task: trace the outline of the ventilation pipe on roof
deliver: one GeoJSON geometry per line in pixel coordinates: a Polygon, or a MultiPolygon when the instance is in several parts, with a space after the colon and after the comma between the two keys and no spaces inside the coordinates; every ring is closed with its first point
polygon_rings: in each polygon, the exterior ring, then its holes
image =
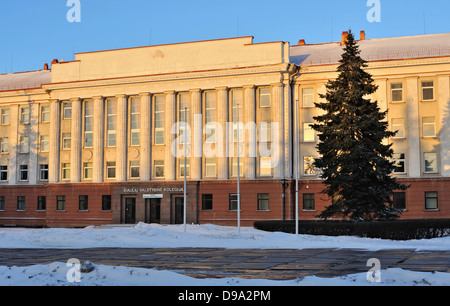
{"type": "Polygon", "coordinates": [[[301,45],[305,45],[306,44],[304,39],[300,39],[298,43],[299,47],[301,45]]]}
{"type": "Polygon", "coordinates": [[[341,46],[344,45],[345,45],[345,44],[348,40],[348,31],[344,31],[343,33],[342,31],[341,42],[341,46]]]}

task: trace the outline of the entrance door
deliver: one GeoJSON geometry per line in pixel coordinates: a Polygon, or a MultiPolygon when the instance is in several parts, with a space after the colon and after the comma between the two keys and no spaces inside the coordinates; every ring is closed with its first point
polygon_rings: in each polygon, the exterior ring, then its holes
{"type": "Polygon", "coordinates": [[[184,198],[182,197],[175,197],[175,224],[183,224],[184,220],[184,198]]]}
{"type": "Polygon", "coordinates": [[[136,222],[136,198],[125,198],[125,224],[135,224],[136,222]]]}
{"type": "Polygon", "coordinates": [[[149,213],[150,211],[149,222],[152,223],[160,223],[160,215],[161,199],[149,199],[150,203],[150,208],[149,213]]]}

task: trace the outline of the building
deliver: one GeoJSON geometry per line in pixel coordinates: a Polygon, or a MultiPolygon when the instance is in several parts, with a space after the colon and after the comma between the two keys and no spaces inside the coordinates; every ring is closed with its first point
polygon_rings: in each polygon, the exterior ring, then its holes
{"type": "MultiPolygon", "coordinates": [[[[237,180],[239,172],[242,225],[252,225],[255,220],[288,220],[295,218],[295,155],[299,156],[300,189],[299,193],[300,219],[312,219],[330,202],[320,192],[323,188],[317,170],[310,166],[317,153],[315,149],[317,137],[309,127],[317,111],[312,103],[319,100],[328,80],[335,77],[343,42],[309,45],[302,41],[294,47],[285,42],[253,43],[253,37],[235,38],[75,54],[75,61],[65,62],[55,60],[43,70],[0,75],[0,225],[43,226],[84,226],[94,224],[148,222],[183,223],[184,179],[186,173],[187,223],[237,224],[237,180]],[[295,141],[295,126],[300,137],[295,141]],[[293,115],[297,105],[298,119],[293,115]],[[187,154],[185,168],[184,142],[187,154]]],[[[449,104],[450,100],[450,34],[394,38],[361,40],[362,57],[370,61],[368,70],[373,76],[379,88],[375,96],[382,108],[389,109],[390,128],[400,131],[392,141],[398,166],[397,177],[413,186],[404,193],[394,194],[396,205],[406,208],[401,218],[450,218],[449,104]]]]}

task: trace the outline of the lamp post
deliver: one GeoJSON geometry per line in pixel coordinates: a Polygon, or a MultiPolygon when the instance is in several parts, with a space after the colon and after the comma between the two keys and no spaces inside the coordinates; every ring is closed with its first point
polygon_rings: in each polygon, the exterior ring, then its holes
{"type": "Polygon", "coordinates": [[[240,136],[239,138],[240,130],[240,121],[239,123],[240,117],[239,119],[240,107],[238,103],[237,106],[237,114],[238,118],[237,123],[237,209],[238,229],[238,233],[240,233],[240,164],[239,166],[240,160],[240,152],[239,154],[240,148],[240,136]]]}
{"type": "Polygon", "coordinates": [[[184,117],[185,121],[184,132],[184,209],[183,216],[184,228],[184,232],[186,232],[186,223],[187,205],[187,201],[186,197],[187,193],[186,191],[187,181],[187,130],[187,107],[185,107],[184,110],[184,117]]]}

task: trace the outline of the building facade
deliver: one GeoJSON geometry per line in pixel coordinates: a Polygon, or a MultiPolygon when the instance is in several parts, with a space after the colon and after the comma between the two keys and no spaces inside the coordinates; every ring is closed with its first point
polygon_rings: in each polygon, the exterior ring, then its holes
{"type": "MultiPolygon", "coordinates": [[[[41,226],[83,226],[96,224],[151,222],[168,224],[183,223],[184,191],[187,195],[186,220],[191,223],[237,224],[237,184],[239,175],[241,225],[251,225],[258,220],[287,220],[295,218],[295,175],[299,173],[299,217],[310,220],[331,202],[320,192],[323,188],[317,169],[311,166],[316,156],[317,136],[309,126],[317,112],[313,102],[318,102],[328,80],[336,77],[336,70],[342,49],[342,42],[308,45],[301,41],[294,47],[285,42],[253,43],[253,37],[236,38],[75,54],[75,61],[63,62],[53,61],[50,70],[46,64],[45,70],[0,75],[0,225],[41,226]]],[[[368,69],[379,87],[373,98],[378,101],[382,109],[388,109],[390,128],[399,132],[392,141],[398,167],[395,176],[413,187],[393,195],[397,206],[404,208],[403,218],[450,218],[450,175],[448,113],[450,101],[450,34],[398,38],[359,40],[363,57],[369,61],[368,69]]]]}

